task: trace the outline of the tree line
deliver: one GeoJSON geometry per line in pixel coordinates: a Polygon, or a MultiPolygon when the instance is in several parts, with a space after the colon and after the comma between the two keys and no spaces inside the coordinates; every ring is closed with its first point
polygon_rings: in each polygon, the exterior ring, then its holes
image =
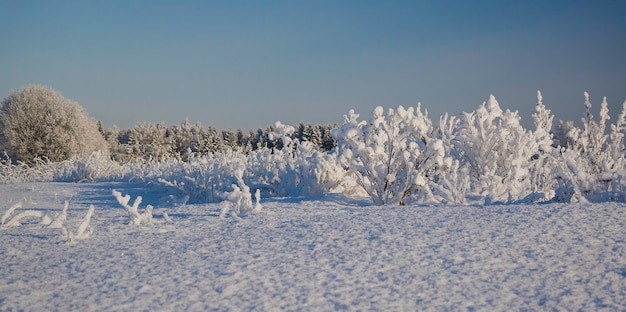
{"type": "MultiPolygon", "coordinates": [[[[104,129],[99,121],[99,129],[108,144],[111,157],[115,160],[122,163],[135,159],[159,159],[171,157],[179,157],[185,161],[190,155],[201,156],[211,153],[220,153],[230,150],[236,150],[247,153],[263,148],[272,149],[283,149],[283,138],[272,136],[274,125],[254,131],[244,132],[241,128],[234,131],[230,129],[220,131],[212,126],[205,127],[200,122],[193,124],[185,120],[179,125],[167,126],[163,123],[142,122],[130,129],[121,129],[115,126],[104,129]]],[[[336,141],[332,138],[331,130],[339,125],[314,125],[301,122],[290,138],[303,142],[310,142],[317,150],[325,152],[331,150],[336,146],[336,141]]]]}

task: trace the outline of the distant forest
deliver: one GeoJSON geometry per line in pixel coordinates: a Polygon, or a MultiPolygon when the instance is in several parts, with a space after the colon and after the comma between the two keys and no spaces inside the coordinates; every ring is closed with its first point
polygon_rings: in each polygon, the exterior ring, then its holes
{"type": "MultiPolygon", "coordinates": [[[[179,157],[185,161],[190,155],[203,155],[231,150],[237,150],[247,153],[262,148],[282,148],[282,138],[274,138],[271,134],[275,130],[273,126],[245,133],[241,128],[235,131],[229,129],[220,131],[210,125],[206,127],[199,123],[193,124],[186,120],[179,125],[167,126],[161,123],[142,122],[130,129],[122,129],[115,127],[104,129],[99,121],[98,128],[108,143],[112,158],[119,162],[127,162],[133,159],[160,159],[166,157],[179,157]]],[[[331,130],[338,127],[338,124],[318,125],[306,124],[301,122],[292,137],[302,142],[310,142],[320,151],[329,151],[335,147],[336,143],[331,134],[331,130]]]]}

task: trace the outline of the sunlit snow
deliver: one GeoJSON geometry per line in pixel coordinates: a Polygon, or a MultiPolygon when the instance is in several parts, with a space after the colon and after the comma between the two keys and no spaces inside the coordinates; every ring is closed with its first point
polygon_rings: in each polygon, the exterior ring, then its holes
{"type": "Polygon", "coordinates": [[[86,217],[90,204],[96,208],[89,222],[90,237],[70,242],[61,229],[45,225],[37,216],[22,219],[17,226],[0,225],[0,311],[87,310],[165,311],[256,310],[377,310],[381,311],[448,310],[622,310],[626,308],[626,209],[625,203],[447,206],[439,205],[377,206],[338,195],[325,195],[296,199],[262,199],[263,211],[237,218],[220,218],[221,204],[181,205],[164,205],[162,194],[138,184],[124,183],[27,183],[0,185],[0,214],[5,214],[16,202],[24,203],[7,216],[6,223],[23,211],[35,211],[52,219],[62,212],[65,200],[69,200],[65,228],[75,233],[86,217]],[[132,197],[143,196],[140,212],[149,204],[155,207],[151,224],[131,225],[128,213],[111,193],[114,188],[132,197]]]}

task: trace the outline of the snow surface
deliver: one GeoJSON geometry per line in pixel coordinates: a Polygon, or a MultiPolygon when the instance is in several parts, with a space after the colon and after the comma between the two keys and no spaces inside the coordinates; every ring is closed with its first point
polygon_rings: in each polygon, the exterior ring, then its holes
{"type": "Polygon", "coordinates": [[[35,218],[21,220],[22,226],[0,226],[0,311],[37,310],[87,311],[92,310],[158,311],[337,310],[380,310],[389,311],[432,310],[626,310],[626,207],[625,203],[482,206],[373,206],[335,194],[303,199],[270,199],[262,202],[263,210],[240,219],[220,218],[220,204],[165,206],[164,196],[140,184],[118,183],[73,184],[65,183],[0,184],[0,215],[20,200],[25,204],[11,215],[31,209],[51,216],[62,211],[64,200],[70,200],[66,225],[69,231],[76,231],[91,204],[96,207],[90,225],[93,232],[89,238],[68,243],[61,230],[45,227],[35,218]],[[155,206],[153,225],[132,226],[126,211],[111,194],[113,188],[132,196],[142,195],[141,212],[149,204],[155,206]],[[164,212],[173,220],[167,223],[164,212]]]}

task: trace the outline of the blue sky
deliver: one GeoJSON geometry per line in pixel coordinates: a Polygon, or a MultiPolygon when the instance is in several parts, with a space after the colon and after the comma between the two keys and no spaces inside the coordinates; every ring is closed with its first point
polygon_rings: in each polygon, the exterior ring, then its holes
{"type": "Polygon", "coordinates": [[[559,119],[579,121],[583,111],[583,91],[589,91],[596,112],[603,96],[607,95],[612,115],[616,117],[626,97],[626,1],[250,1],[0,1],[0,94],[4,97],[26,84],[43,84],[60,91],[67,97],[78,102],[106,126],[117,125],[125,129],[143,121],[179,124],[184,118],[220,129],[249,129],[264,128],[275,121],[292,124],[302,121],[316,123],[341,123],[343,114],[352,108],[368,119],[373,107],[415,106],[419,100],[435,121],[443,113],[457,114],[475,109],[493,93],[505,109],[519,110],[524,124],[530,125],[537,89],[542,91],[545,103],[559,119]]]}

